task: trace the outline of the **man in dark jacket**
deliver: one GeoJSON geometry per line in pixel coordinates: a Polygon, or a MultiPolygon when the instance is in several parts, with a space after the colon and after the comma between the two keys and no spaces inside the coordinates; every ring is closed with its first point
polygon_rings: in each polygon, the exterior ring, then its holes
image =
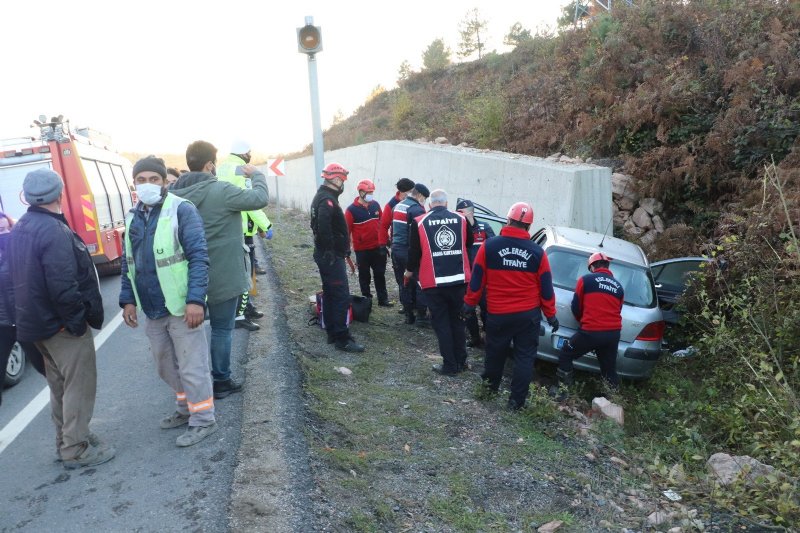
{"type": "Polygon", "coordinates": [[[334,343],[337,349],[350,352],[363,352],[364,348],[350,334],[347,322],[347,315],[350,302],[349,285],[345,268],[345,257],[349,260],[350,250],[350,239],[344,214],[338,202],[349,172],[337,163],[329,163],[322,172],[323,183],[319,188],[311,204],[311,226],[314,236],[314,259],[319,269],[323,290],[323,322],[328,335],[328,341],[334,343]]]}
{"type": "Polygon", "coordinates": [[[121,291],[119,301],[125,323],[134,328],[138,326],[137,306],[145,313],[146,331],[159,375],[175,392],[177,411],[160,422],[162,430],[189,424],[188,431],[177,437],[176,444],[181,447],[194,445],[216,431],[213,391],[208,362],[208,345],[203,326],[209,262],[203,222],[196,208],[189,202],[167,192],[167,169],[162,159],[150,156],[137,161],[133,168],[133,176],[139,202],[126,216],[125,252],[122,257],[121,291]]]}
{"type": "Polygon", "coordinates": [[[232,336],[239,296],[250,288],[249,248],[245,245],[242,230],[242,212],[264,208],[268,203],[269,195],[265,176],[255,166],[248,164],[242,166],[242,170],[252,181],[252,189],[243,189],[230,183],[218,181],[215,175],[217,150],[210,142],[196,141],[187,148],[186,157],[190,172],[184,174],[172,187],[171,192],[190,201],[195,205],[203,220],[210,262],[207,302],[211,328],[210,348],[214,394],[215,399],[221,399],[242,389],[242,384],[231,379],[230,363],[232,336]]]}
{"type": "Polygon", "coordinates": [[[424,184],[418,183],[408,193],[406,198],[395,206],[393,213],[392,263],[396,273],[399,269],[404,275],[398,282],[400,286],[400,297],[406,317],[406,323],[419,325],[424,327],[430,324],[422,291],[418,291],[417,279],[416,275],[409,278],[404,276],[408,259],[410,229],[415,218],[425,213],[424,204],[430,194],[429,190],[424,184]]]}
{"type": "Polygon", "coordinates": [[[23,181],[23,192],[30,207],[15,226],[10,243],[11,269],[16,300],[15,304],[18,340],[35,342],[45,359],[47,378],[51,393],[52,418],[56,426],[56,439],[63,465],[68,469],[97,465],[112,459],[116,451],[101,446],[89,431],[96,395],[96,357],[93,338],[88,326],[101,329],[104,317],[97,273],[85,244],[69,227],[61,211],[63,183],[59,175],[49,169],[38,169],[28,174],[23,181]]]}

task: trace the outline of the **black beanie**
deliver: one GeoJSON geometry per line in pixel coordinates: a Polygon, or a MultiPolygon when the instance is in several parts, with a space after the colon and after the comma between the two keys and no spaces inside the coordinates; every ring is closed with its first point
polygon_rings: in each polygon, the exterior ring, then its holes
{"type": "Polygon", "coordinates": [[[151,171],[160,174],[163,179],[166,180],[167,170],[163,159],[155,157],[154,155],[150,155],[136,162],[133,168],[133,177],[135,178],[140,172],[147,171],[151,171]]]}
{"type": "Polygon", "coordinates": [[[408,192],[414,187],[415,183],[411,180],[407,178],[402,178],[397,182],[396,187],[399,192],[408,192]]]}

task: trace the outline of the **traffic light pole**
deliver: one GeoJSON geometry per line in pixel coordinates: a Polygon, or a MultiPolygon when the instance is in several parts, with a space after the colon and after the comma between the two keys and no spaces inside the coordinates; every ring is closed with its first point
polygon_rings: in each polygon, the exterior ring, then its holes
{"type": "Polygon", "coordinates": [[[313,148],[316,183],[317,189],[322,183],[322,179],[321,175],[324,165],[324,154],[323,137],[321,127],[318,87],[317,67],[315,54],[308,54],[308,70],[311,106],[313,138],[313,148]]]}

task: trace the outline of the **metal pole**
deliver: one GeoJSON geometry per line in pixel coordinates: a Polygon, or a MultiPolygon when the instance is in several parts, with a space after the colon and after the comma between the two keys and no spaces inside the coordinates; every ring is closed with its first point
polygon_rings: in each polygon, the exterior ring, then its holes
{"type": "Polygon", "coordinates": [[[317,188],[322,184],[321,174],[324,166],[324,154],[323,137],[321,127],[320,112],[318,92],[317,70],[315,54],[308,54],[308,64],[309,82],[311,102],[313,141],[313,147],[315,170],[315,181],[317,188]]]}

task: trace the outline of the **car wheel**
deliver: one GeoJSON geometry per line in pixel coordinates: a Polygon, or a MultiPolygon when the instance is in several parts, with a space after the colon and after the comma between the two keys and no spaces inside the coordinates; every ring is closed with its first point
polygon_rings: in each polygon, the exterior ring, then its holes
{"type": "Polygon", "coordinates": [[[15,343],[11,351],[5,373],[5,386],[10,387],[15,385],[22,379],[26,364],[26,355],[19,343],[15,343]]]}

